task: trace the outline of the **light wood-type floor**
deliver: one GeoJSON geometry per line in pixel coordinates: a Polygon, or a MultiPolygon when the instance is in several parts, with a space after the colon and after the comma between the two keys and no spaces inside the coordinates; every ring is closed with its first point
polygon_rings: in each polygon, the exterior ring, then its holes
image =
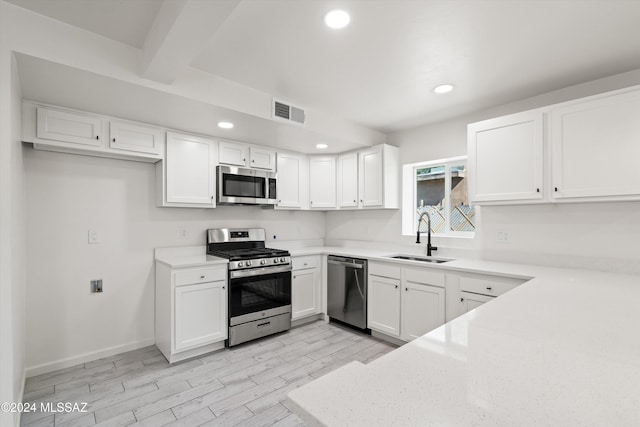
{"type": "Polygon", "coordinates": [[[355,360],[366,363],[390,351],[395,347],[372,337],[321,321],[315,321],[286,332],[176,364],[170,366],[155,346],[148,347],[30,378],[26,382],[24,401],[34,403],[40,408],[40,403],[74,403],[87,402],[87,412],[22,413],[22,426],[141,426],[260,426],[304,426],[303,422],[287,408],[286,393],[341,366],[355,360]]]}

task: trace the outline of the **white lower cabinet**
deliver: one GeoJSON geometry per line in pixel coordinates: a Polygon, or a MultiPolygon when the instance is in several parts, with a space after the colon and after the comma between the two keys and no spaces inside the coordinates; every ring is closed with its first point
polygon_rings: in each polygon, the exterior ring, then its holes
{"type": "Polygon", "coordinates": [[[519,278],[481,274],[467,273],[452,273],[447,275],[447,286],[448,290],[446,307],[447,306],[446,320],[449,321],[478,307],[515,288],[528,280],[519,278]]]}
{"type": "Polygon", "coordinates": [[[460,314],[466,313],[482,305],[483,304],[492,300],[497,297],[480,294],[477,294],[469,292],[461,291],[460,294],[460,314]]]}
{"type": "Polygon", "coordinates": [[[445,320],[445,273],[427,268],[402,267],[392,264],[370,262],[369,266],[368,299],[368,327],[373,330],[406,341],[410,341],[444,324],[445,320]]]}
{"type": "Polygon", "coordinates": [[[373,275],[369,275],[368,282],[368,290],[367,311],[368,327],[373,330],[395,337],[400,337],[400,301],[401,297],[400,288],[400,280],[396,278],[392,278],[373,275]]]}
{"type": "Polygon", "coordinates": [[[179,351],[221,340],[226,339],[227,335],[227,301],[226,280],[206,283],[178,286],[175,289],[175,350],[179,351]]]}
{"type": "Polygon", "coordinates": [[[191,268],[172,268],[165,264],[156,262],[156,299],[155,303],[156,319],[155,327],[156,335],[156,345],[171,364],[172,363],[203,354],[224,347],[224,340],[228,338],[227,301],[227,265],[191,268]]]}
{"type": "Polygon", "coordinates": [[[309,316],[317,314],[321,312],[321,281],[320,256],[303,256],[301,257],[294,257],[292,260],[293,265],[292,280],[292,320],[297,320],[309,316]]]}
{"type": "Polygon", "coordinates": [[[420,283],[407,282],[403,284],[401,304],[402,309],[401,338],[406,341],[410,341],[421,336],[445,323],[445,292],[444,288],[420,283]]]}

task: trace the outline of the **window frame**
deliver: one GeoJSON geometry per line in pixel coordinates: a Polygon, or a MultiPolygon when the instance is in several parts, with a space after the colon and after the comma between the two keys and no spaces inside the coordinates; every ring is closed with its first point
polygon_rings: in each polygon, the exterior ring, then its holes
{"type": "MultiPolygon", "coordinates": [[[[417,231],[417,222],[415,219],[415,209],[418,204],[417,197],[417,186],[416,173],[418,169],[439,166],[445,166],[445,176],[444,180],[445,192],[445,197],[444,210],[448,213],[445,217],[445,223],[444,232],[432,233],[432,236],[441,237],[450,237],[475,238],[475,231],[452,231],[450,225],[451,201],[451,167],[463,165],[468,172],[468,157],[465,155],[456,157],[406,164],[402,166],[402,234],[415,236],[417,231]]],[[[475,209],[479,208],[475,205],[475,209]]]]}

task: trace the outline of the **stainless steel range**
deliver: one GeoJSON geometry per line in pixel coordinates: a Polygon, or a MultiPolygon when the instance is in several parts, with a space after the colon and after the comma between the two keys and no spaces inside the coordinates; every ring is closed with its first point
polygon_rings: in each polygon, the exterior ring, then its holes
{"type": "Polygon", "coordinates": [[[209,229],[207,233],[207,254],[229,259],[228,271],[229,291],[228,309],[229,317],[229,337],[226,344],[229,347],[261,337],[290,329],[291,325],[291,263],[289,251],[265,248],[265,229],[209,229]]]}

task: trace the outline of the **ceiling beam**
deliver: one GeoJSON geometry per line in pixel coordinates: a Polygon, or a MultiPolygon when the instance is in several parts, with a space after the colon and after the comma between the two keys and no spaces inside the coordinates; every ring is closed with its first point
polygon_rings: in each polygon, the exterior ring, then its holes
{"type": "Polygon", "coordinates": [[[171,84],[182,69],[189,66],[193,60],[205,47],[207,43],[237,6],[241,0],[217,0],[213,1],[191,0],[165,0],[158,13],[144,43],[142,50],[141,73],[144,78],[167,84],[171,84]]]}

